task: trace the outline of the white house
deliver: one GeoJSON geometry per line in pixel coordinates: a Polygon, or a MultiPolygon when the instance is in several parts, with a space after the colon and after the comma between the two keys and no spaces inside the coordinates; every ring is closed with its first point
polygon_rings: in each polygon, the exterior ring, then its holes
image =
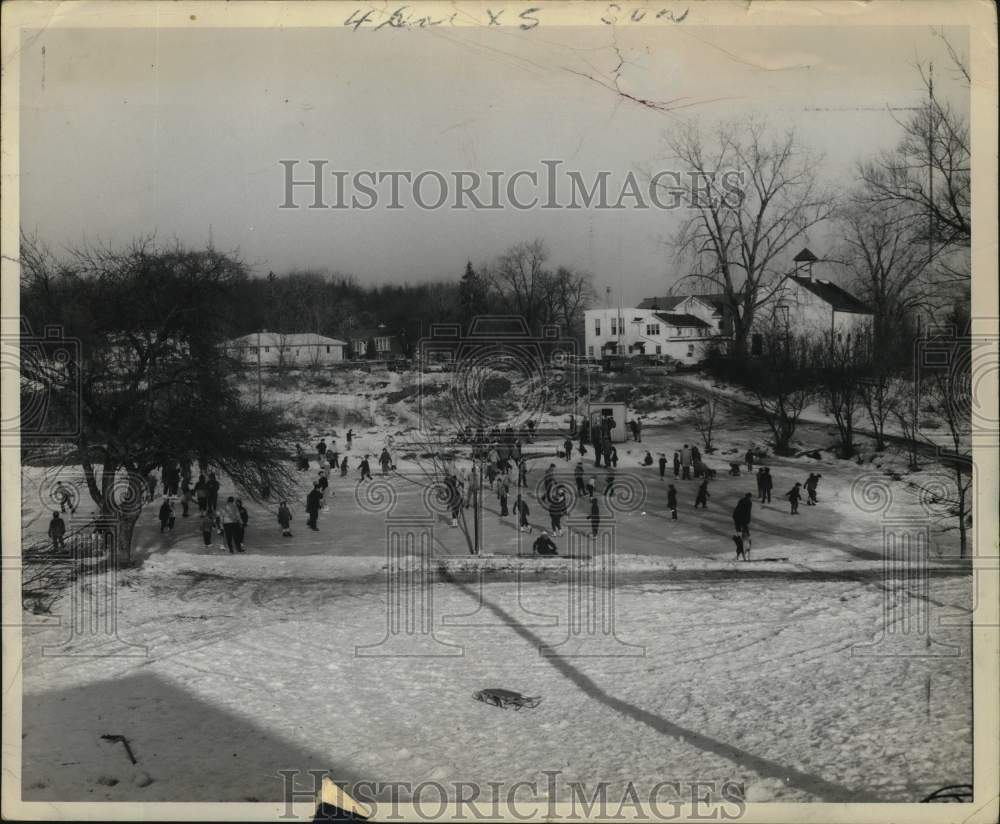
{"type": "Polygon", "coordinates": [[[636,308],[611,308],[586,310],[585,315],[585,346],[587,358],[599,358],[610,355],[633,356],[637,355],[668,356],[684,363],[697,363],[704,358],[711,343],[719,337],[717,322],[711,316],[714,309],[694,302],[684,304],[682,300],[677,307],[691,309],[695,311],[664,311],[636,308]]]}
{"type": "Polygon", "coordinates": [[[794,258],[798,267],[795,274],[787,275],[767,302],[758,309],[751,338],[751,354],[760,353],[763,331],[776,328],[785,332],[817,340],[832,339],[849,343],[852,337],[868,332],[873,316],[871,308],[831,280],[814,277],[813,264],[819,261],[807,248],[794,258]]]}
{"type": "Polygon", "coordinates": [[[344,341],[314,333],[282,333],[263,331],[251,333],[228,341],[223,345],[228,355],[250,363],[257,363],[259,354],[260,364],[268,366],[310,366],[327,364],[342,361],[347,345],[344,341]]]}

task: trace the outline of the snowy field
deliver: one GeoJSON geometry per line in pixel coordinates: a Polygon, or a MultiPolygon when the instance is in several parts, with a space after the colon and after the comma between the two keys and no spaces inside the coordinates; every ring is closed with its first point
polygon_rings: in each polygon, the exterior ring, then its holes
{"type": "MultiPolygon", "coordinates": [[[[636,503],[615,514],[614,636],[572,634],[568,622],[574,594],[568,569],[594,568],[596,561],[519,559],[531,547],[487,490],[483,526],[486,557],[471,561],[464,535],[434,515],[429,586],[404,585],[401,596],[432,599],[433,635],[404,639],[441,656],[383,656],[395,568],[386,568],[387,516],[428,516],[422,497],[428,479],[395,446],[415,436],[397,425],[356,426],[350,475],[332,479],[333,496],[316,533],[305,529],[301,498],[293,502],[295,537],[282,539],[272,508],[251,503],[246,556],[203,545],[193,518],[181,519],[172,534],[159,535],[155,504],[145,507],[135,541],[143,565],[117,575],[116,639],[91,635],[64,646],[71,595],[55,603],[52,616],[25,615],[23,786],[25,800],[281,801],[279,770],[329,769],[343,780],[539,781],[543,770],[561,770],[566,781],[654,783],[670,779],[745,782],[748,801],[916,801],[943,784],[971,782],[971,688],[968,641],[971,575],[951,562],[956,542],[900,483],[886,477],[903,459],[889,454],[863,466],[831,458],[768,458],[775,479],[774,504],[753,506],[753,564],[733,562],[731,511],[741,494],[757,491],[752,477],[729,478],[724,470],[765,433],[732,418],[707,463],[718,470],[707,512],[692,509],[697,481],[679,481],[680,519],[670,520],[658,469],[638,466],[644,451],[671,453],[698,436],[684,423],[646,429],[643,444],[619,444],[618,478],[628,477],[636,503]],[[911,579],[908,596],[882,569],[884,518],[903,519],[931,530],[927,579],[911,579]],[[543,697],[539,708],[514,713],[473,701],[473,691],[495,686],[543,697]],[[792,517],[782,496],[793,483],[821,471],[820,504],[792,517]],[[374,458],[391,438],[398,471],[382,482],[374,458]],[[368,452],[380,487],[359,490],[355,465],[368,452]],[[931,654],[911,628],[916,616],[932,628],[931,654]],[[127,736],[138,763],[132,766],[121,744],[101,739],[106,734],[127,736]]],[[[72,484],[79,469],[23,468],[24,540],[44,535],[46,495],[57,477],[72,484]]],[[[529,446],[531,489],[552,461],[571,483],[573,465],[553,456],[562,439],[548,438],[529,446]]],[[[803,447],[832,443],[829,427],[813,424],[799,432],[803,447]]],[[[563,554],[588,545],[579,526],[557,541],[563,554]]],[[[606,471],[585,460],[586,477],[595,476],[602,489],[606,471]]],[[[545,513],[532,497],[532,523],[546,527],[545,513]]],[[[613,513],[601,503],[606,526],[613,513]]]]}

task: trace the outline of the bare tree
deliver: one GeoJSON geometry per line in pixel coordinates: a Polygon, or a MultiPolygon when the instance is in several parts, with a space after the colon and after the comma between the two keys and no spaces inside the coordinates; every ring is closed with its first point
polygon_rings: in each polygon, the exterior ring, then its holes
{"type": "Polygon", "coordinates": [[[706,453],[714,452],[713,441],[713,433],[719,408],[719,399],[715,394],[708,392],[701,397],[695,409],[694,416],[694,425],[702,439],[706,453]]]}
{"type": "Polygon", "coordinates": [[[693,261],[694,272],[688,277],[721,294],[731,316],[734,355],[740,358],[747,354],[747,342],[758,310],[779,287],[786,272],[787,253],[813,228],[833,214],[834,196],[817,181],[818,160],[805,152],[792,131],[773,137],[762,122],[724,123],[711,138],[695,127],[678,130],[667,138],[670,149],[691,175],[691,187],[664,187],[692,212],[672,239],[675,249],[693,261]]]}
{"type": "Polygon", "coordinates": [[[550,274],[545,265],[548,258],[548,252],[542,240],[536,239],[529,242],[518,243],[511,247],[486,269],[484,275],[502,311],[523,318],[531,331],[537,331],[537,325],[545,321],[544,300],[549,288],[550,274]]]}
{"type": "MultiPolygon", "coordinates": [[[[971,171],[970,132],[967,118],[951,105],[932,94],[932,80],[928,68],[919,65],[920,76],[929,93],[927,102],[907,120],[899,122],[903,134],[896,147],[860,165],[860,173],[871,204],[892,209],[902,207],[912,216],[914,226],[931,245],[968,247],[971,239],[971,171]]],[[[968,80],[968,72],[963,60],[948,43],[954,62],[968,80]]]]}
{"type": "Polygon", "coordinates": [[[775,454],[790,454],[792,440],[802,413],[815,396],[814,380],[810,367],[810,346],[807,341],[772,328],[762,334],[761,355],[745,362],[741,367],[741,380],[753,395],[772,433],[775,454]]]}
{"type": "Polygon", "coordinates": [[[849,334],[845,338],[840,334],[826,333],[813,350],[813,366],[817,389],[825,411],[833,417],[840,437],[839,451],[841,457],[848,458],[855,454],[854,438],[857,419],[863,410],[863,383],[867,376],[869,362],[868,347],[863,342],[865,335],[863,331],[852,340],[849,334]]]}

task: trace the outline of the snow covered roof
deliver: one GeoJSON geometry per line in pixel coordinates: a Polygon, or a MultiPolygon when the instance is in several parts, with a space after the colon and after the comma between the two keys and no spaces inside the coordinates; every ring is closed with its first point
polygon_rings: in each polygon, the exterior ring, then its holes
{"type": "Polygon", "coordinates": [[[827,280],[815,279],[805,276],[790,276],[790,279],[831,305],[834,310],[854,313],[873,314],[871,308],[839,286],[827,280]]]}
{"type": "Polygon", "coordinates": [[[702,327],[709,328],[710,325],[700,318],[689,314],[678,314],[666,312],[657,312],[656,317],[673,326],[678,327],[702,327]]]}
{"type": "Polygon", "coordinates": [[[347,346],[346,342],[341,340],[313,333],[287,333],[265,332],[258,333],[254,332],[228,341],[226,345],[235,347],[244,346],[347,346]]]}

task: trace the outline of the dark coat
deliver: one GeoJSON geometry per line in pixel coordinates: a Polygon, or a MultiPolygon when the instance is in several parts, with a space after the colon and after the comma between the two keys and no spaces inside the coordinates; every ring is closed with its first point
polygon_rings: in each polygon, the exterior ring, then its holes
{"type": "Polygon", "coordinates": [[[752,503],[751,499],[745,497],[740,499],[733,511],[733,516],[734,522],[743,525],[749,524],[751,519],[752,503]]]}

